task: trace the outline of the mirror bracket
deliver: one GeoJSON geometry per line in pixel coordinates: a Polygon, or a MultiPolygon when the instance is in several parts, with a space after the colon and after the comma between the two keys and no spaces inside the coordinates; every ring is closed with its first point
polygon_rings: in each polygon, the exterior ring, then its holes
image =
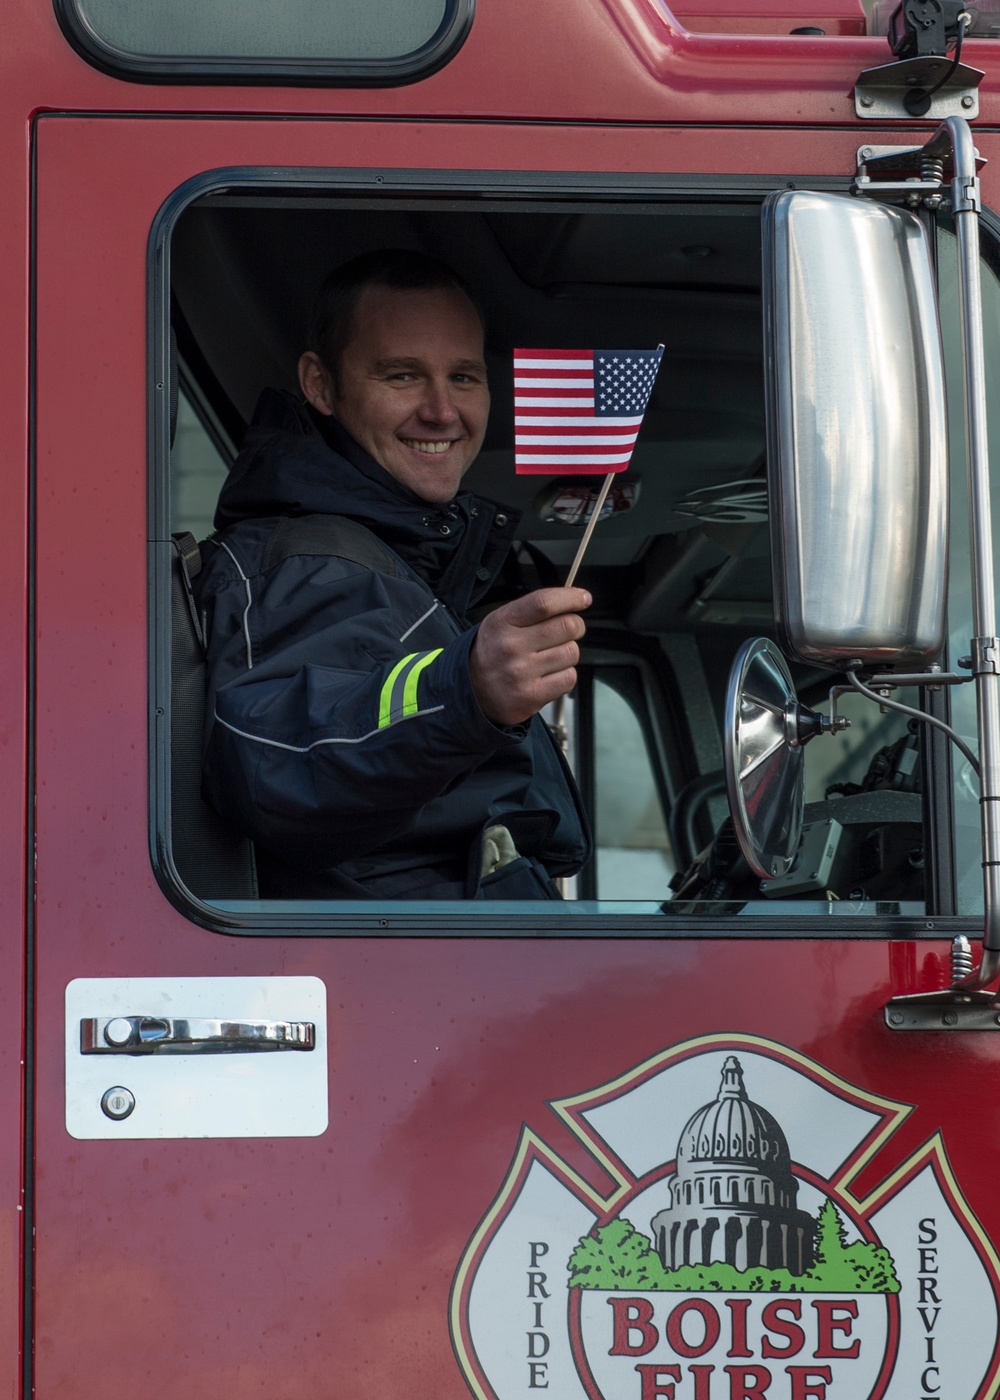
{"type": "Polygon", "coordinates": [[[1000,638],[994,637],[974,637],[971,641],[972,653],[969,659],[970,678],[983,674],[1000,675],[1000,638]]]}
{"type": "Polygon", "coordinates": [[[789,747],[794,748],[801,747],[820,734],[830,734],[840,732],[850,727],[851,722],[849,718],[836,712],[833,702],[829,716],[808,708],[800,703],[793,703],[786,711],[786,734],[789,747]]]}
{"type": "Polygon", "coordinates": [[[891,1001],[885,1008],[884,1017],[888,1029],[898,1031],[1000,1031],[1000,1011],[995,997],[989,995],[957,999],[950,993],[942,993],[935,1001],[929,998],[905,1002],[901,999],[891,1001]]]}
{"type": "Polygon", "coordinates": [[[906,107],[907,97],[919,87],[931,97],[922,119],[939,120],[952,116],[973,120],[979,113],[978,87],[985,75],[983,71],[961,63],[957,65],[943,55],[909,58],[864,70],[858,77],[854,91],[856,117],[864,119],[912,121],[915,114],[906,107]]]}
{"type": "MultiPolygon", "coordinates": [[[[964,675],[953,672],[944,672],[932,669],[926,672],[908,673],[910,672],[877,674],[869,676],[866,683],[874,690],[884,689],[889,690],[902,687],[923,686],[930,691],[939,691],[943,686],[969,683],[973,678],[972,673],[964,675]]],[[[841,693],[854,687],[836,687],[841,693]]],[[[848,669],[858,669],[853,666],[848,669]]]]}
{"type": "Polygon", "coordinates": [[[943,207],[950,208],[954,213],[981,212],[981,197],[977,173],[987,162],[974,147],[971,152],[971,159],[961,171],[956,172],[953,150],[946,127],[941,129],[923,146],[863,145],[856,150],[857,173],[851,189],[855,196],[878,199],[915,208],[924,207],[933,210],[943,207]]]}
{"type": "MultiPolygon", "coordinates": [[[[884,1008],[884,1020],[888,1029],[903,1031],[1000,1030],[1000,991],[969,985],[973,977],[973,959],[970,941],[963,935],[958,935],[951,942],[951,986],[941,990],[892,997],[884,1008]]],[[[993,981],[1000,972],[1000,958],[989,950],[984,950],[978,972],[986,982],[993,981]]]]}

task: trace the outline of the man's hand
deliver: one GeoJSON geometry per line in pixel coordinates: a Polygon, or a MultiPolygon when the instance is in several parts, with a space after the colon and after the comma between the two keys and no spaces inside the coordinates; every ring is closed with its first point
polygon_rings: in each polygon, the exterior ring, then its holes
{"type": "Polygon", "coordinates": [[[548,703],[571,691],[577,682],[575,667],[579,659],[578,643],[587,628],[578,613],[591,605],[591,594],[580,588],[555,587],[538,590],[508,603],[487,616],[481,624],[468,661],[473,688],[483,713],[496,725],[509,726],[523,723],[548,703]]]}

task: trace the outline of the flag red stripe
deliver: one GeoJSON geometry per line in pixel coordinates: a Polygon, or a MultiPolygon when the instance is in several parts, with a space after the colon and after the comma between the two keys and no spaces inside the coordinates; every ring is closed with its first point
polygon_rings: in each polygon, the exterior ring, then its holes
{"type": "Polygon", "coordinates": [[[593,349],[533,348],[528,349],[522,348],[515,348],[513,352],[515,363],[520,360],[585,360],[592,363],[594,353],[593,349]]]}

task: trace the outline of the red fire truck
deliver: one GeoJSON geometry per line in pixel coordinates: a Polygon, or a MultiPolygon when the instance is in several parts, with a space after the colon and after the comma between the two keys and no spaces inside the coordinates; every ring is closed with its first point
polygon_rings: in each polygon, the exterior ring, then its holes
{"type": "Polygon", "coordinates": [[[0,1157],[0,1396],[99,1397],[478,1400],[985,1400],[1000,1393],[1000,1110],[996,870],[997,718],[989,482],[1000,434],[1000,18],[989,2],[796,0],[505,0],[244,0],[6,0],[2,27],[4,184],[0,774],[4,1148],[0,1157]],[[472,488],[524,512],[502,597],[562,578],[577,546],[583,482],[514,475],[511,362],[513,346],[665,345],[663,365],[616,511],[598,525],[581,576],[594,597],[576,693],[555,717],[594,827],[596,858],[550,903],[386,904],[260,899],[249,847],[202,808],[198,792],[203,669],[176,536],[207,536],[218,490],[263,387],[292,388],[310,300],[331,265],[382,246],[419,249],[450,262],[483,299],[494,410],[472,488]]]}

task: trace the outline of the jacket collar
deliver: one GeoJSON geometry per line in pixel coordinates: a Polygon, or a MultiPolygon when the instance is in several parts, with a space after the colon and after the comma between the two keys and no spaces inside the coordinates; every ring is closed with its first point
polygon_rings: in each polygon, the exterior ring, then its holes
{"type": "Polygon", "coordinates": [[[350,518],[370,529],[430,585],[439,599],[461,615],[486,594],[506,558],[520,514],[466,491],[445,505],[429,504],[388,474],[335,420],[322,417],[286,391],[264,390],[243,444],[220,495],[215,524],[220,531],[244,519],[329,513],[350,518]]]}

